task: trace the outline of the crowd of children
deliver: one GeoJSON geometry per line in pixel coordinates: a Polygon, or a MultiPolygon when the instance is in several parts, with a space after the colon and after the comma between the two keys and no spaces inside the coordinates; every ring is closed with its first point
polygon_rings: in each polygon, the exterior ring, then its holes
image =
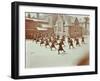
{"type": "Polygon", "coordinates": [[[45,33],[37,33],[33,35],[33,41],[40,44],[40,46],[44,46],[43,45],[47,48],[48,46],[51,50],[52,51],[54,49],[58,51],[58,53],[59,55],[61,51],[65,52],[64,46],[67,46],[69,49],[74,48],[78,46],[81,46],[81,44],[85,44],[85,42],[84,37],[81,37],[81,39],[76,37],[74,38],[64,36],[60,37],[58,34],[57,36],[53,33],[50,34],[49,32],[49,34],[44,32],[45,33]],[[67,43],[68,45],[65,44],[67,43]],[[66,40],[67,38],[67,41],[66,40]],[[80,42],[80,40],[81,40],[81,41],[80,42]],[[57,47],[58,47],[58,48],[57,49],[57,47]]]}

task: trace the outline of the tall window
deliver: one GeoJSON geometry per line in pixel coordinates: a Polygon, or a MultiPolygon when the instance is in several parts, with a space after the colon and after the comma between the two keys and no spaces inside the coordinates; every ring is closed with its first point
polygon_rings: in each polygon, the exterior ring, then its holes
{"type": "Polygon", "coordinates": [[[61,29],[61,23],[59,21],[58,26],[58,30],[60,33],[61,29]]]}

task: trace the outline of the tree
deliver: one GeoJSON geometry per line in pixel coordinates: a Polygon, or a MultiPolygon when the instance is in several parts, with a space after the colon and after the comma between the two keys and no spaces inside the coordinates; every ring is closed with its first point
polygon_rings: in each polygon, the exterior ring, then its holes
{"type": "Polygon", "coordinates": [[[31,16],[29,12],[28,14],[28,18],[31,18],[31,16]]]}
{"type": "Polygon", "coordinates": [[[89,28],[87,28],[89,23],[88,24],[89,20],[89,17],[84,17],[85,21],[85,32],[87,35],[88,31],[87,29],[89,28]]]}

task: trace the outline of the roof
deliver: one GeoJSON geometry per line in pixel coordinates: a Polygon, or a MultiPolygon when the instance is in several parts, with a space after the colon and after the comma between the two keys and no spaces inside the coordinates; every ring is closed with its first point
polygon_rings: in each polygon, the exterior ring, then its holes
{"type": "Polygon", "coordinates": [[[48,23],[48,22],[44,20],[38,19],[26,18],[26,20],[30,20],[38,22],[43,22],[48,23]]]}
{"type": "Polygon", "coordinates": [[[79,23],[78,18],[76,16],[74,23],[76,25],[80,24],[79,23]]]}
{"type": "Polygon", "coordinates": [[[43,30],[41,31],[46,30],[48,29],[46,28],[37,27],[37,30],[43,30]]]}

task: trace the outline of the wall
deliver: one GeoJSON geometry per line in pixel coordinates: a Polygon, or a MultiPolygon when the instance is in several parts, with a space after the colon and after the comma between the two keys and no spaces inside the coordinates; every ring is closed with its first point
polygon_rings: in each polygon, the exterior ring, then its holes
{"type": "MultiPolygon", "coordinates": [[[[12,81],[14,80],[10,78],[10,69],[11,67],[10,68],[11,62],[10,64],[11,60],[11,5],[10,5],[12,1],[15,1],[13,0],[1,0],[0,3],[0,81],[12,81]]],[[[75,76],[61,77],[49,78],[33,79],[35,80],[31,79],[26,79],[26,81],[48,81],[46,80],[51,81],[95,81],[93,80],[98,81],[100,80],[100,74],[96,75],[89,75],[79,76],[75,76]]],[[[29,1],[33,2],[32,1],[36,2],[53,3],[65,4],[82,5],[98,6],[99,9],[97,9],[100,10],[100,4],[100,0],[20,0],[23,1],[29,1]]],[[[98,21],[100,21],[100,15],[98,16],[98,21]]],[[[98,30],[100,30],[100,22],[98,26],[99,27],[98,30]]],[[[100,58],[100,54],[98,52],[99,56],[98,54],[98,58],[100,58]]],[[[100,11],[98,11],[98,14],[100,14],[100,12],[100,11]]],[[[100,36],[98,40],[99,42],[100,40],[100,36]]],[[[98,65],[100,69],[100,62],[99,65],[98,65]]],[[[98,59],[99,63],[100,61],[100,59],[98,59]]],[[[100,45],[100,42],[97,44],[100,45]]],[[[98,33],[99,35],[100,33],[100,32],[98,33]]],[[[98,47],[100,47],[99,45],[98,47]]]]}

